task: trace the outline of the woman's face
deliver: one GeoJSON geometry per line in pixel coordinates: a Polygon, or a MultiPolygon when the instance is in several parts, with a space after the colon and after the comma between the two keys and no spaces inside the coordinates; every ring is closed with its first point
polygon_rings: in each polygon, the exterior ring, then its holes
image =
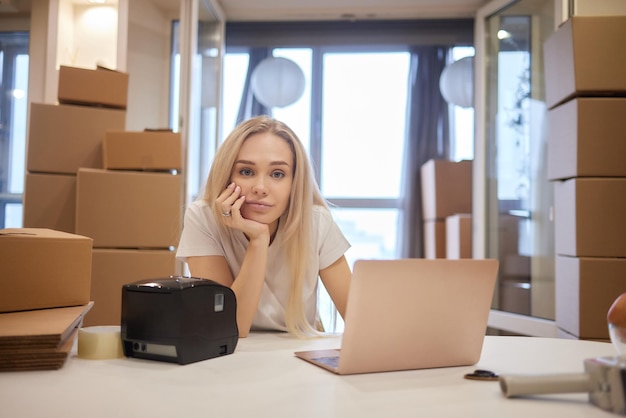
{"type": "Polygon", "coordinates": [[[289,202],[291,187],[293,181],[294,157],[290,147],[286,141],[272,133],[259,133],[251,136],[246,139],[241,147],[231,173],[231,181],[241,187],[241,194],[245,196],[245,201],[241,209],[242,217],[270,225],[270,232],[274,233],[277,227],[277,221],[286,209],[289,202]]]}

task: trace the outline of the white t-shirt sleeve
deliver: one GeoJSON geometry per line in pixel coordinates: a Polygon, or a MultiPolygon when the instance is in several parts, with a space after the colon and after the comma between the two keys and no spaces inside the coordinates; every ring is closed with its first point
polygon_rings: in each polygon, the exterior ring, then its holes
{"type": "Polygon", "coordinates": [[[317,242],[319,258],[319,270],[323,270],[331,265],[341,257],[350,247],[349,243],[327,209],[319,207],[315,207],[314,217],[318,221],[316,225],[318,234],[317,242]]]}
{"type": "Polygon", "coordinates": [[[195,201],[186,209],[182,231],[176,255],[179,260],[186,261],[187,257],[193,256],[224,255],[224,250],[218,228],[210,208],[204,201],[195,201]]]}

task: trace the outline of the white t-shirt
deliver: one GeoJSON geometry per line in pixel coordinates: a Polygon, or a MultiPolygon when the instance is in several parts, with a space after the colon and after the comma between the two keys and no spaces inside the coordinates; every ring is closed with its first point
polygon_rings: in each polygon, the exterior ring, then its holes
{"type": "MultiPolygon", "coordinates": [[[[224,255],[234,278],[238,275],[249,243],[243,232],[235,230],[232,239],[221,231],[208,204],[202,200],[197,200],[188,207],[185,214],[183,230],[177,251],[177,259],[184,261],[191,256],[224,255]]],[[[317,288],[319,271],[329,266],[343,255],[350,245],[326,208],[315,205],[312,212],[313,223],[312,230],[312,242],[310,258],[303,287],[304,307],[308,321],[314,326],[317,312],[317,288]]],[[[289,296],[289,271],[288,270],[280,230],[269,247],[267,269],[259,305],[251,329],[258,330],[275,330],[286,331],[285,314],[289,296]]]]}

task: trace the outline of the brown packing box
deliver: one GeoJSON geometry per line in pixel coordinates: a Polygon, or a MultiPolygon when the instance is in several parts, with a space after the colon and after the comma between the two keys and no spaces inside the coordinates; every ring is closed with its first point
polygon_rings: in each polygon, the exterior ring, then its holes
{"type": "Polygon", "coordinates": [[[451,215],[463,213],[471,213],[472,209],[472,160],[467,160],[458,162],[432,159],[421,166],[421,178],[423,209],[423,220],[442,220],[451,215]]]}
{"type": "Polygon", "coordinates": [[[546,105],[551,108],[576,96],[626,95],[626,42],[626,16],[572,16],[544,42],[544,55],[546,98],[546,105]]]}
{"type": "Polygon", "coordinates": [[[447,217],[445,221],[446,243],[446,258],[453,259],[468,258],[472,258],[472,218],[470,214],[458,214],[447,217]]]}
{"type": "Polygon", "coordinates": [[[555,233],[555,250],[557,255],[598,257],[626,257],[626,177],[624,178],[576,178],[554,183],[555,233]]]}
{"type": "Polygon", "coordinates": [[[168,250],[129,250],[107,249],[94,249],[93,256],[91,299],[94,303],[94,308],[85,316],[84,326],[120,325],[121,317],[121,304],[122,286],[139,280],[163,278],[175,275],[176,265],[175,252],[168,250]]]}
{"type": "MultiPolygon", "coordinates": [[[[507,213],[499,212],[497,222],[498,227],[497,232],[498,235],[497,250],[501,258],[510,254],[519,254],[520,228],[521,218],[507,213]]],[[[504,266],[500,266],[500,268],[504,268],[504,266]]]]}
{"type": "Polygon", "coordinates": [[[142,170],[181,170],[183,161],[182,152],[182,141],[179,133],[164,131],[107,131],[104,137],[103,146],[103,165],[105,169],[142,170]]]}
{"type": "Polygon", "coordinates": [[[46,228],[65,232],[74,233],[75,225],[76,185],[76,175],[54,174],[26,173],[23,207],[23,226],[27,228],[46,228]]]}
{"type": "Polygon", "coordinates": [[[441,258],[446,258],[446,220],[429,220],[423,222],[424,234],[424,258],[430,259],[441,258]]]}
{"type": "Polygon", "coordinates": [[[76,232],[94,239],[94,248],[166,248],[177,245],[180,230],[182,215],[182,176],[165,173],[87,169],[81,168],[78,172],[77,189],[76,232]]]}
{"type": "Polygon", "coordinates": [[[524,315],[531,315],[531,293],[529,283],[526,281],[503,277],[499,279],[498,286],[499,291],[498,308],[501,310],[508,312],[524,315]]]}
{"type": "Polygon", "coordinates": [[[32,172],[75,174],[80,167],[95,168],[102,168],[102,141],[107,130],[123,130],[126,122],[126,110],[120,110],[70,105],[60,105],[32,103],[30,110],[27,164],[27,171],[32,172]]]}
{"type": "Polygon", "coordinates": [[[624,125],[624,119],[626,115],[626,98],[577,98],[562,104],[548,111],[548,180],[556,180],[577,177],[619,177],[626,176],[626,164],[624,160],[626,153],[626,129],[624,125]]]}
{"type": "Polygon", "coordinates": [[[49,229],[29,228],[10,228],[0,230],[0,312],[4,312],[83,305],[90,301],[92,246],[92,238],[49,229]]]}
{"type": "Polygon", "coordinates": [[[501,257],[501,272],[502,276],[510,278],[516,278],[517,280],[530,281],[531,277],[531,257],[525,255],[515,254],[507,254],[501,257]]]}
{"type": "Polygon", "coordinates": [[[102,68],[90,69],[66,66],[60,66],[59,72],[58,89],[58,101],[64,104],[97,105],[121,109],[126,109],[127,105],[128,87],[129,78],[128,74],[121,72],[102,68]]]}
{"type": "Polygon", "coordinates": [[[609,338],[607,318],[608,310],[614,301],[626,288],[626,258],[601,258],[556,256],[555,269],[556,303],[556,323],[558,327],[578,337],[585,338],[609,338]]]}

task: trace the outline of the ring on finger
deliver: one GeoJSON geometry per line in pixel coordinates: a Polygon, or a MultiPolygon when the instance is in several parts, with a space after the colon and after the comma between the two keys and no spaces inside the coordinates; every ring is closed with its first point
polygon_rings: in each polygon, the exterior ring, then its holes
{"type": "Polygon", "coordinates": [[[229,217],[231,216],[231,212],[229,211],[225,212],[223,212],[220,214],[224,217],[229,217]]]}

